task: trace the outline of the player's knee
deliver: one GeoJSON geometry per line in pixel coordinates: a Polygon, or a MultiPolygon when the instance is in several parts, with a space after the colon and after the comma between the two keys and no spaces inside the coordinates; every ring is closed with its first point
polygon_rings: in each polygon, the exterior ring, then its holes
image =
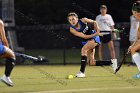
{"type": "Polygon", "coordinates": [[[5,53],[3,54],[5,54],[7,58],[11,58],[16,59],[15,54],[12,50],[5,46],[5,53]]]}
{"type": "Polygon", "coordinates": [[[16,59],[15,54],[13,52],[12,57],[15,61],[16,59]]]}
{"type": "Polygon", "coordinates": [[[11,55],[9,57],[15,60],[16,60],[16,58],[14,52],[11,52],[11,55]]]}
{"type": "Polygon", "coordinates": [[[87,56],[87,53],[88,49],[84,48],[82,48],[81,51],[81,55],[83,56],[87,56]]]}
{"type": "Polygon", "coordinates": [[[13,58],[7,58],[6,61],[6,65],[8,65],[14,67],[15,65],[15,59],[13,58]]]}

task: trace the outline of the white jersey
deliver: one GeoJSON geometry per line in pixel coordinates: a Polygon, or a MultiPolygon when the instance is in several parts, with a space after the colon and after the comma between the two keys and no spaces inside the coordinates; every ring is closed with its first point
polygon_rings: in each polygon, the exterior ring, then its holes
{"type": "Polygon", "coordinates": [[[129,41],[135,41],[137,38],[137,33],[139,26],[139,21],[132,15],[130,18],[130,26],[131,24],[130,30],[129,41]]]}
{"type": "Polygon", "coordinates": [[[102,16],[101,14],[96,17],[96,21],[99,27],[100,31],[112,31],[111,26],[114,26],[115,24],[111,16],[112,15],[107,14],[104,16],[102,16]]]}

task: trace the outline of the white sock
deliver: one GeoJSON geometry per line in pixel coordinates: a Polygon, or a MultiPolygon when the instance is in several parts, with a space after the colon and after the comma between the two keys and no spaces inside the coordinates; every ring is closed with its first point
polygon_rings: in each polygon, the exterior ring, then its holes
{"type": "Polygon", "coordinates": [[[117,59],[111,59],[112,64],[113,62],[112,66],[114,71],[116,70],[117,66],[117,59]]]}
{"type": "Polygon", "coordinates": [[[139,53],[136,53],[132,55],[132,57],[137,66],[139,71],[140,71],[140,57],[139,53]]]}
{"type": "Polygon", "coordinates": [[[111,59],[111,62],[116,65],[117,65],[117,59],[111,59]]]}
{"type": "Polygon", "coordinates": [[[135,62],[133,58],[132,56],[132,63],[136,63],[135,62]]]}

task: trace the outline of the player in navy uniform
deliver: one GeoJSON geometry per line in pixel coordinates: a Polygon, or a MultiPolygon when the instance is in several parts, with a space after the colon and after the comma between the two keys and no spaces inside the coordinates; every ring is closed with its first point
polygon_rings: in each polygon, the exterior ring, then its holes
{"type": "Polygon", "coordinates": [[[14,68],[15,62],[15,56],[13,51],[9,48],[9,44],[8,43],[5,35],[4,24],[2,20],[0,20],[0,58],[6,58],[5,70],[5,74],[0,78],[0,82],[1,81],[8,85],[9,86],[13,86],[13,82],[11,81],[10,76],[11,73],[13,68],[14,68]]]}
{"type": "Polygon", "coordinates": [[[81,50],[81,65],[80,72],[78,72],[76,76],[79,77],[85,77],[85,74],[84,74],[87,61],[88,52],[93,50],[99,43],[100,45],[99,30],[98,25],[95,23],[97,22],[87,18],[78,19],[78,15],[76,13],[72,12],[70,13],[69,13],[67,18],[68,18],[69,23],[71,24],[70,28],[70,32],[74,35],[78,37],[82,38],[82,44],[83,46],[81,50]]]}

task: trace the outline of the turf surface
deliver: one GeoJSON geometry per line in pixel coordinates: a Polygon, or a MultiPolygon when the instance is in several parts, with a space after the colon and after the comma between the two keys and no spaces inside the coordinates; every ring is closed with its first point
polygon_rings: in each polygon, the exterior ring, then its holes
{"type": "MultiPolygon", "coordinates": [[[[8,87],[0,81],[0,93],[124,93],[122,92],[131,93],[139,93],[140,89],[140,79],[136,80],[135,80],[131,77],[137,72],[137,68],[134,66],[131,67],[123,66],[117,75],[113,75],[111,67],[107,66],[106,67],[94,66],[87,66],[86,73],[86,78],[80,78],[66,79],[66,77],[70,74],[75,75],[75,74],[79,69],[79,65],[65,65],[67,66],[60,65],[56,65],[50,66],[52,65],[46,66],[39,66],[29,65],[27,66],[16,66],[12,74],[11,78],[13,81],[15,85],[14,87],[8,87]]],[[[0,76],[2,76],[2,72],[4,71],[4,66],[0,67],[0,76]]]]}

